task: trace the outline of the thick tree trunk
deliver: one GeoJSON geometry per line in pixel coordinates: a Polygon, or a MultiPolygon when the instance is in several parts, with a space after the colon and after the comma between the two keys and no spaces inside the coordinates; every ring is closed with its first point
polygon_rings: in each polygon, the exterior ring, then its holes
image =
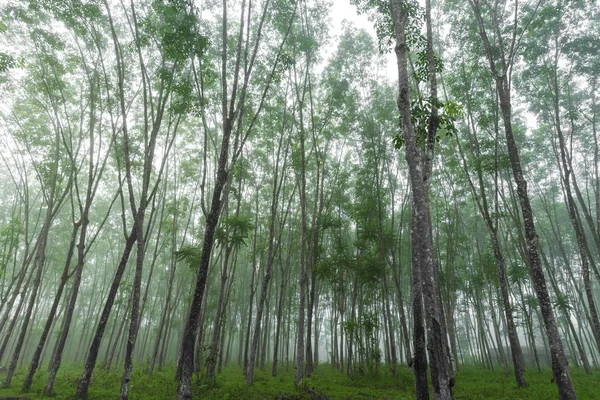
{"type": "MultiPolygon", "coordinates": [[[[424,181],[427,175],[418,150],[411,121],[407,59],[407,50],[404,30],[407,16],[400,0],[391,0],[392,19],[394,24],[396,43],[395,49],[397,58],[399,94],[398,103],[406,151],[406,159],[409,166],[410,181],[413,195],[413,201],[411,233],[413,268],[420,272],[423,301],[427,324],[427,333],[434,397],[436,399],[453,399],[452,389],[453,381],[447,351],[447,343],[445,323],[438,285],[436,266],[433,256],[433,246],[431,230],[431,222],[427,191],[428,183],[424,181]]],[[[431,153],[426,156],[431,158],[431,153]]]]}

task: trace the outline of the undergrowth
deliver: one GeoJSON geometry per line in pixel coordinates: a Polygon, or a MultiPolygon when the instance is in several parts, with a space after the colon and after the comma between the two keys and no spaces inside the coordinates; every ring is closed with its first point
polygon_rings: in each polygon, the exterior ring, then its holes
{"type": "MultiPolygon", "coordinates": [[[[270,367],[264,371],[256,370],[254,385],[247,386],[241,368],[234,366],[227,366],[212,385],[207,384],[200,374],[194,376],[193,394],[195,399],[219,399],[251,400],[268,399],[295,400],[308,399],[315,400],[328,399],[332,400],[353,399],[384,399],[395,400],[414,399],[414,377],[405,367],[400,367],[395,377],[384,367],[377,376],[357,376],[350,378],[328,364],[320,364],[312,376],[302,380],[297,391],[294,385],[295,370],[291,367],[286,371],[284,366],[276,377],[270,376],[270,367]]],[[[558,392],[555,384],[551,382],[552,376],[550,369],[539,372],[533,369],[526,372],[527,388],[517,388],[512,375],[506,376],[500,371],[492,371],[472,366],[463,366],[456,376],[455,396],[457,400],[479,400],[488,399],[511,400],[523,399],[540,400],[553,400],[558,398],[558,392]]],[[[175,367],[171,366],[148,377],[144,368],[133,369],[130,391],[130,400],[155,400],[174,399],[178,384],[174,380],[175,367]]],[[[96,368],[89,390],[88,400],[105,400],[118,398],[121,370],[115,367],[109,372],[96,368]]],[[[48,374],[43,370],[36,374],[31,391],[25,394],[20,391],[26,370],[16,371],[10,389],[0,389],[0,400],[4,397],[24,397],[32,400],[47,399],[41,392],[48,374]]],[[[590,375],[586,375],[582,369],[572,368],[571,373],[579,399],[600,399],[600,370],[596,370],[590,375]]],[[[64,366],[59,372],[56,382],[54,400],[72,399],[81,373],[81,366],[64,366]]]]}

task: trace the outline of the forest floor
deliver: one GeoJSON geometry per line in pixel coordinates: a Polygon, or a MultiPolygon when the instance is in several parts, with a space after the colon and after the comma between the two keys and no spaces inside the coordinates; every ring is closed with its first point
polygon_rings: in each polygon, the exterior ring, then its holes
{"type": "MultiPolygon", "coordinates": [[[[294,389],[294,369],[290,367],[287,373],[284,368],[277,377],[271,377],[269,373],[257,370],[254,384],[247,387],[240,367],[228,366],[217,378],[215,386],[211,388],[202,384],[194,384],[194,399],[249,399],[277,399],[284,400],[313,399],[318,400],[331,399],[387,399],[391,400],[414,399],[414,377],[405,367],[401,367],[397,376],[393,377],[388,369],[383,368],[379,375],[349,378],[328,364],[320,364],[312,376],[303,380],[299,391],[294,389]]],[[[533,368],[525,374],[529,387],[517,389],[512,375],[505,377],[501,370],[492,371],[472,366],[464,366],[456,377],[455,398],[467,400],[490,399],[511,399],[554,400],[558,398],[557,386],[551,382],[552,375],[549,369],[539,372],[533,368]]],[[[177,383],[173,380],[174,367],[157,372],[150,378],[141,367],[133,372],[130,394],[130,400],[169,400],[175,398],[177,383]]],[[[121,371],[116,367],[108,373],[97,367],[89,391],[89,400],[106,400],[118,398],[121,376],[121,371]]],[[[16,372],[10,389],[0,389],[0,400],[5,398],[34,400],[49,399],[41,394],[46,377],[45,370],[37,374],[30,393],[22,393],[20,389],[26,370],[16,372]]],[[[572,367],[571,372],[579,399],[600,399],[600,369],[587,376],[582,369],[572,367]]],[[[72,399],[82,367],[65,367],[60,370],[55,386],[56,400],[72,399]]],[[[0,379],[5,378],[2,372],[0,379]]]]}

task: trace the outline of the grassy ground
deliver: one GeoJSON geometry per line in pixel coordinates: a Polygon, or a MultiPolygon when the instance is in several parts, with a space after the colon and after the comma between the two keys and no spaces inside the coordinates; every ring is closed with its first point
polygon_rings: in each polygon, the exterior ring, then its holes
{"type": "MultiPolygon", "coordinates": [[[[322,363],[312,377],[304,379],[299,392],[294,389],[294,370],[282,371],[276,378],[265,372],[257,371],[254,385],[247,387],[241,370],[236,366],[227,367],[217,378],[216,386],[211,388],[203,384],[194,384],[194,399],[250,399],[319,399],[318,394],[330,399],[382,399],[397,400],[414,398],[414,377],[403,367],[395,378],[385,369],[377,376],[366,376],[350,379],[329,365],[322,363]]],[[[455,398],[467,400],[490,399],[518,399],[553,400],[559,398],[556,386],[551,381],[552,376],[550,370],[545,370],[541,373],[533,370],[527,371],[526,378],[530,386],[517,389],[512,376],[505,377],[501,371],[491,371],[473,367],[463,367],[456,377],[455,398]]],[[[131,383],[130,400],[152,400],[175,399],[177,384],[173,380],[174,368],[156,373],[150,379],[142,368],[134,370],[131,383]]],[[[88,400],[117,399],[119,390],[121,370],[116,368],[108,373],[98,368],[93,377],[88,400]]],[[[588,376],[581,369],[571,369],[579,399],[600,399],[600,369],[588,376]]],[[[10,389],[0,389],[0,400],[4,397],[25,397],[32,400],[46,398],[40,394],[47,375],[43,371],[36,376],[31,392],[24,394],[19,391],[26,371],[17,371],[10,389]]],[[[55,385],[56,399],[72,399],[82,367],[63,367],[55,385]]],[[[0,374],[0,379],[4,379],[4,374],[0,374]]]]}

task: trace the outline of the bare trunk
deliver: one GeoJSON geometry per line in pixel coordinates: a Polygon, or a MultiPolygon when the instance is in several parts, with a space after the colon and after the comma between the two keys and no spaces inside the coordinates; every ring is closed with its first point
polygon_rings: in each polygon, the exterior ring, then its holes
{"type": "Polygon", "coordinates": [[[137,237],[135,234],[135,224],[131,232],[128,237],[123,252],[109,291],[108,297],[105,304],[92,341],[81,378],[79,382],[75,396],[76,399],[83,399],[87,398],[87,393],[91,378],[96,362],[101,342],[117,293],[122,277],[132,249],[137,237]]]}
{"type": "MultiPolygon", "coordinates": [[[[560,400],[568,400],[577,398],[568,368],[568,364],[560,338],[540,259],[538,239],[528,194],[527,183],[523,175],[518,149],[512,130],[510,92],[507,62],[502,51],[502,60],[503,70],[498,74],[493,53],[483,22],[478,0],[470,0],[477,22],[482,40],[490,66],[491,71],[494,77],[502,111],[507,148],[522,214],[524,224],[528,259],[528,265],[534,289],[539,302],[550,347],[553,375],[559,391],[560,400]]],[[[495,20],[497,30],[499,29],[495,20]]],[[[497,39],[502,40],[501,36],[497,39]]]]}
{"type": "Polygon", "coordinates": [[[59,286],[52,305],[38,344],[32,358],[27,375],[22,386],[22,391],[26,393],[30,389],[34,375],[37,370],[42,352],[54,321],[58,307],[60,303],[64,289],[69,277],[69,269],[73,256],[75,245],[77,238],[77,233],[80,227],[80,223],[76,223],[73,228],[69,247],[59,286]]]}
{"type": "Polygon", "coordinates": [[[5,378],[2,384],[2,388],[9,388],[13,375],[17,367],[18,362],[28,329],[33,310],[36,302],[38,292],[41,282],[41,278],[46,257],[45,251],[50,227],[52,221],[53,207],[53,203],[51,199],[48,207],[44,224],[40,233],[40,243],[37,249],[37,253],[34,263],[34,268],[31,273],[36,273],[33,282],[33,287],[31,291],[29,300],[19,334],[5,378]]]}

